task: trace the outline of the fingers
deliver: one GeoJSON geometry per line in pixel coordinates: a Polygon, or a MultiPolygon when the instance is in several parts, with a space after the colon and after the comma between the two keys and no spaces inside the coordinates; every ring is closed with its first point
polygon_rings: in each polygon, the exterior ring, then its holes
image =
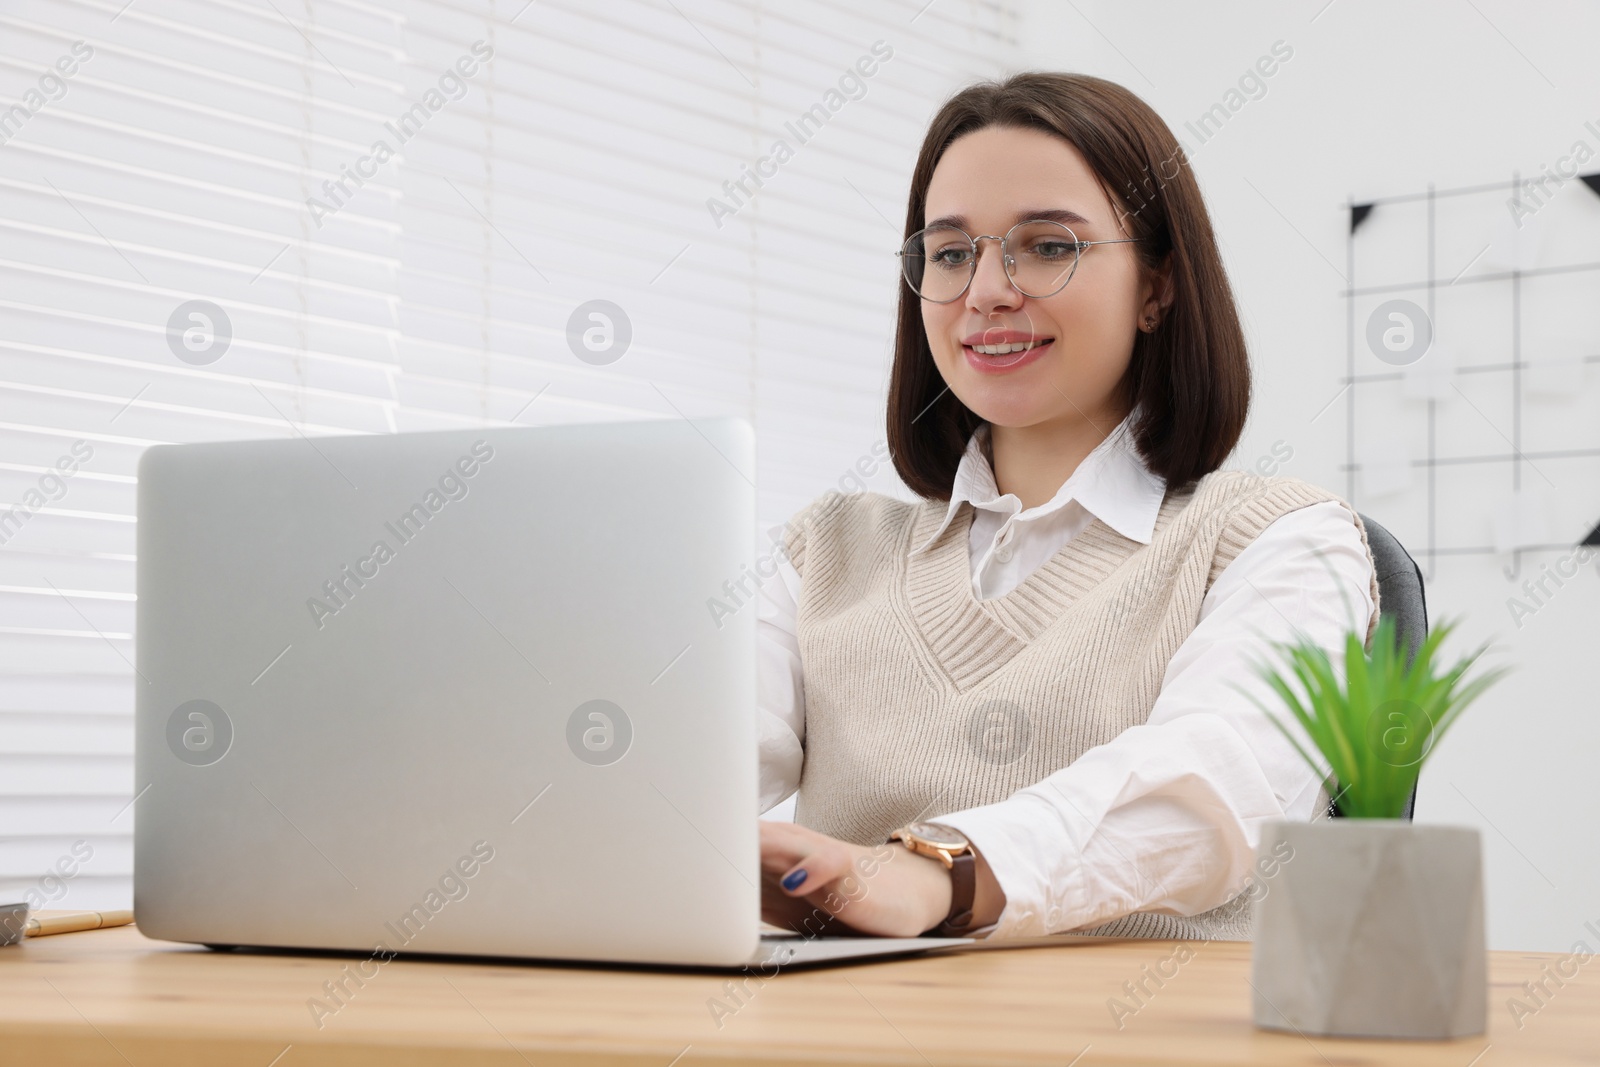
{"type": "Polygon", "coordinates": [[[914,857],[908,862],[895,862],[897,857],[913,855],[900,846],[883,843],[870,847],[843,841],[792,823],[761,820],[760,829],[762,918],[810,937],[823,933],[914,937],[934,924],[929,915],[942,916],[948,909],[949,880],[938,861],[914,857]],[[946,896],[938,909],[931,904],[941,885],[946,896]]]}
{"type": "Polygon", "coordinates": [[[804,896],[824,890],[836,880],[851,873],[851,852],[839,842],[827,842],[807,852],[791,861],[781,872],[779,883],[785,893],[795,896],[804,896]]]}
{"type": "Polygon", "coordinates": [[[760,853],[763,874],[784,874],[830,840],[823,835],[792,824],[761,822],[760,853]]]}
{"type": "Polygon", "coordinates": [[[854,854],[851,845],[793,824],[763,822],[761,832],[761,863],[764,874],[774,876],[782,892],[792,897],[802,897],[824,890],[835,880],[851,873],[854,854]]]}

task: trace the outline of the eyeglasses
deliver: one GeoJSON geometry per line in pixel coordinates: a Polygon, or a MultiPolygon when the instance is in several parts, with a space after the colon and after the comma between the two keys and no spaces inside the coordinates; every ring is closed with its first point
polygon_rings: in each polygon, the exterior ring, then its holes
{"type": "Polygon", "coordinates": [[[1035,298],[1049,297],[1062,290],[1072,278],[1083,250],[1094,245],[1137,242],[1137,238],[1081,242],[1067,225],[1047,220],[1023,220],[1011,228],[1003,238],[991,235],[970,236],[958,227],[945,225],[926,228],[912,235],[898,253],[907,285],[922,299],[936,303],[949,303],[963,296],[975,275],[979,252],[978,241],[1000,240],[1003,267],[1013,287],[1022,295],[1035,298]]]}

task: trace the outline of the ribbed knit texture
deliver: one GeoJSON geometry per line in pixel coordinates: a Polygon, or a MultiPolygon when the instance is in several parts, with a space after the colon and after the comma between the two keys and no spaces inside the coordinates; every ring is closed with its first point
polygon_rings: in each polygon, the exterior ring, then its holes
{"type": "MultiPolygon", "coordinates": [[[[803,582],[797,620],[805,696],[805,755],[795,814],[796,823],[856,844],[876,844],[904,823],[997,802],[1076,760],[1082,753],[1147,720],[1174,652],[1195,628],[1204,596],[1222,570],[1278,516],[1337,496],[1297,479],[1220,470],[1165,496],[1149,546],[1127,538],[1096,518],[1009,594],[982,602],[973,595],[967,542],[973,508],[966,504],[929,549],[912,554],[942,523],[948,504],[935,499],[911,504],[873,493],[825,493],[787,530],[786,549],[803,582]],[[1027,721],[998,751],[985,742],[997,718],[1027,721]]],[[[1153,938],[1250,939],[1249,899],[1242,893],[1212,910],[1189,918],[1139,911],[1096,927],[1094,933],[1153,938]]],[[[1378,589],[1374,575],[1367,642],[1376,626],[1378,589]]],[[[1352,508],[1364,545],[1367,533],[1352,508]]]]}

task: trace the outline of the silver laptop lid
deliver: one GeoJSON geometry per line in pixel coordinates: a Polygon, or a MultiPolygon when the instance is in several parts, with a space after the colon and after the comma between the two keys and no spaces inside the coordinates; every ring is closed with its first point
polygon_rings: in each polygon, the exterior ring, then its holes
{"type": "Polygon", "coordinates": [[[754,557],[754,434],[743,419],[719,418],[151,447],[140,462],[138,497],[135,915],[150,937],[207,943],[718,964],[742,963],[756,948],[759,914],[755,711],[755,606],[736,592],[754,557]]]}

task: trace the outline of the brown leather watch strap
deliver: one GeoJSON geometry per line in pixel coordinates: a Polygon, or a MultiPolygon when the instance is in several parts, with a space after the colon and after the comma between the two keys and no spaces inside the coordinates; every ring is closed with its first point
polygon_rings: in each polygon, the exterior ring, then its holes
{"type": "Polygon", "coordinates": [[[951,908],[945,920],[927,933],[931,935],[945,937],[964,936],[972,924],[976,882],[976,863],[970,848],[953,857],[950,871],[952,886],[951,908]]]}

